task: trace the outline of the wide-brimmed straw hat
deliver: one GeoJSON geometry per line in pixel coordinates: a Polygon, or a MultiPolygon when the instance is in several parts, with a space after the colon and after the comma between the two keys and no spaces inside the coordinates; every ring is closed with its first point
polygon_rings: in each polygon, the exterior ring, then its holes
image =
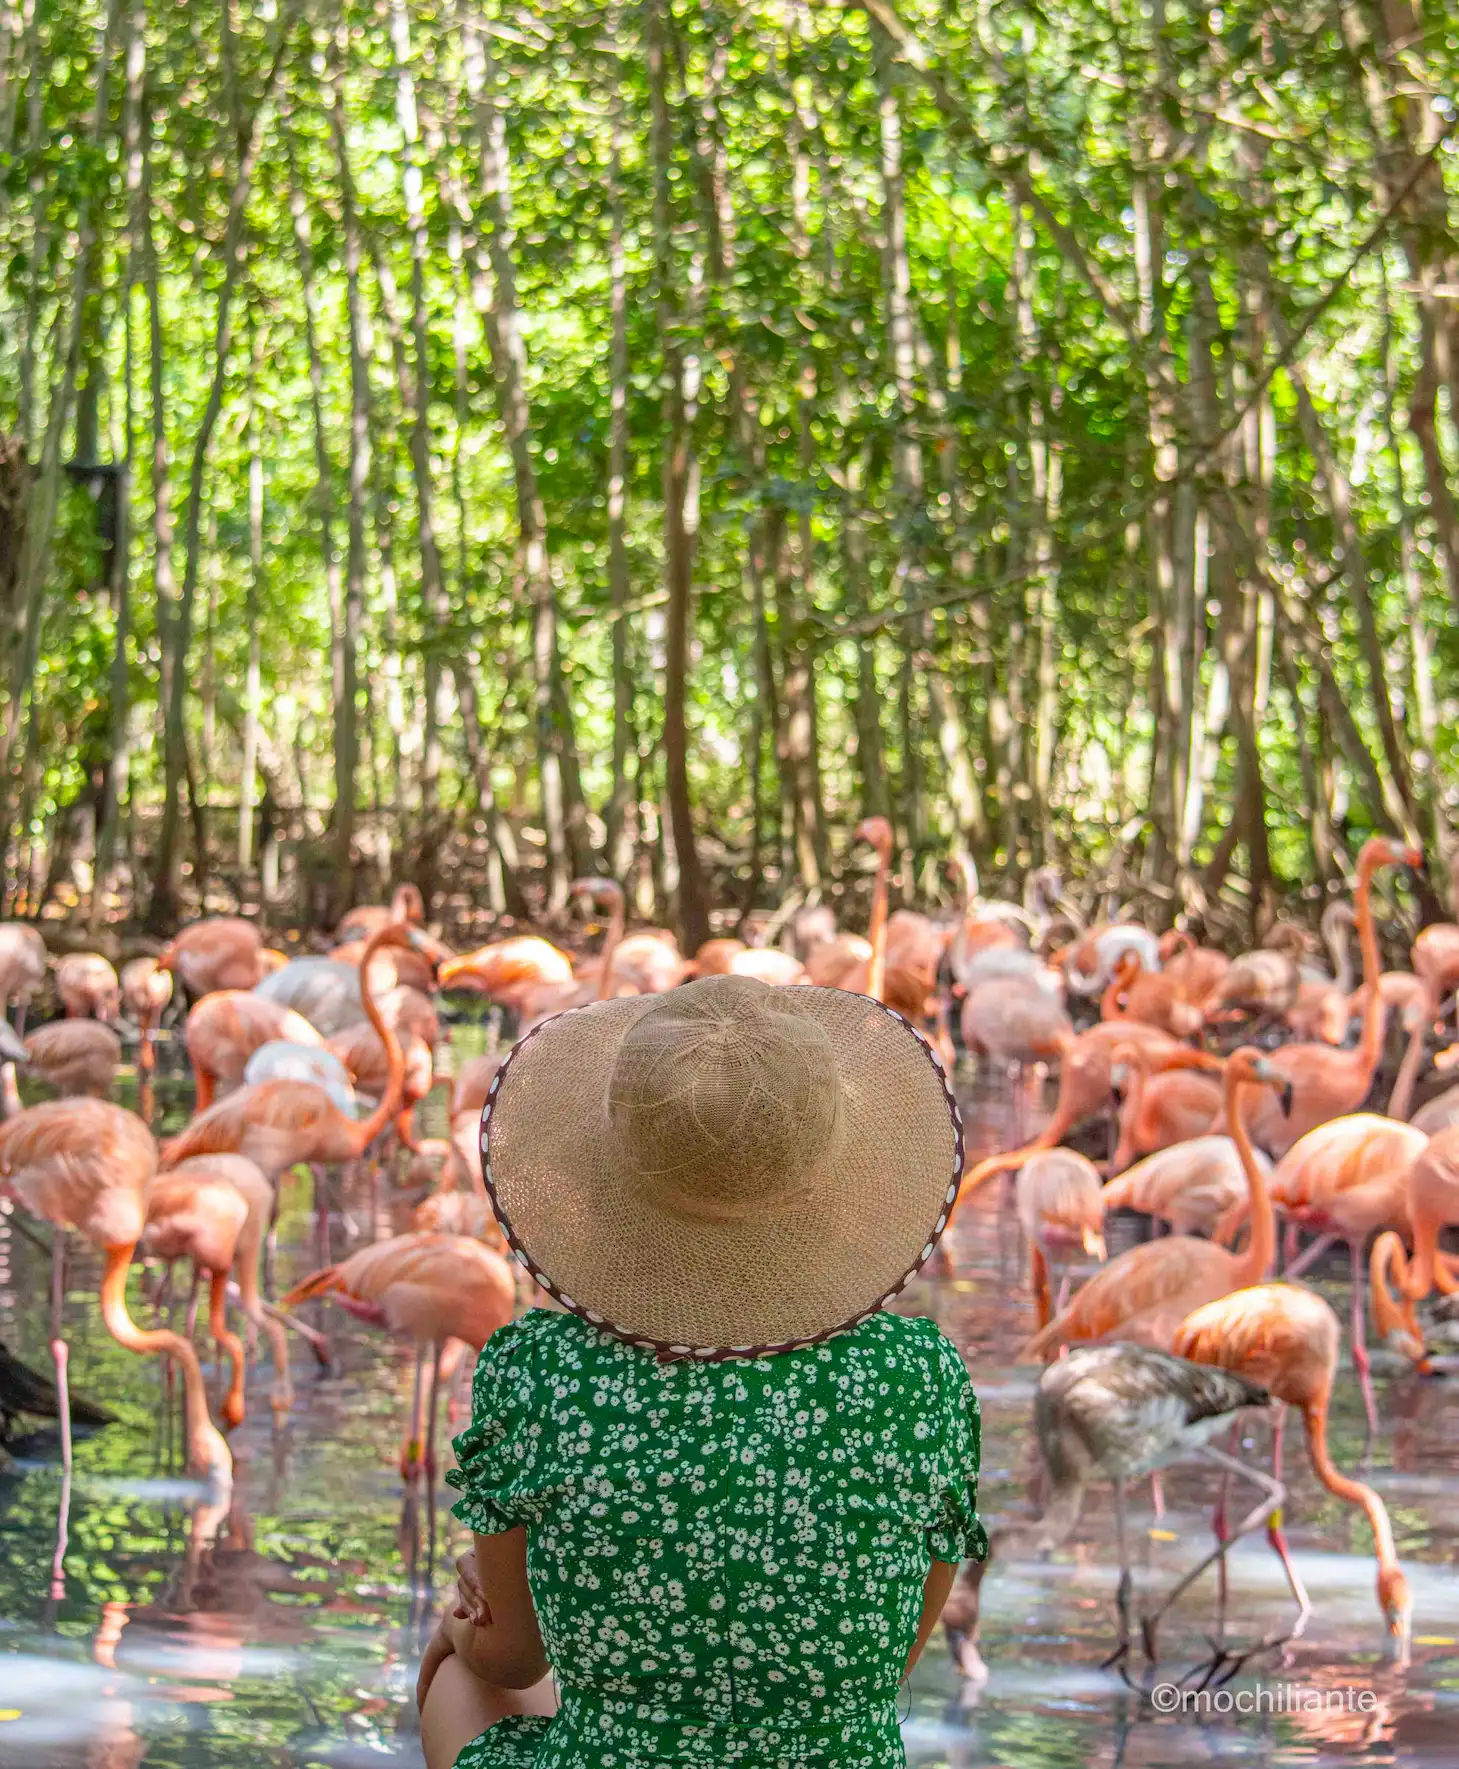
{"type": "Polygon", "coordinates": [[[950,1088],[928,1046],[902,1017],[863,995],[817,987],[774,988],[741,976],[697,980],[664,995],[597,1002],[547,1020],[517,1045],[494,1081],[481,1121],[485,1178],[503,1230],[548,1294],[602,1329],[671,1357],[750,1357],[814,1342],[857,1323],[895,1296],[931,1253],[955,1200],[963,1156],[961,1121],[950,1088]]]}

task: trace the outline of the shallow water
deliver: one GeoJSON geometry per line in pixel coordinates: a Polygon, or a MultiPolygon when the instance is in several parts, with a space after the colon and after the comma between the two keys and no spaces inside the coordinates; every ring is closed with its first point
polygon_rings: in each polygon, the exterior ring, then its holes
{"type": "MultiPolygon", "coordinates": [[[[119,1423],[78,1439],[62,1589],[52,1590],[51,1562],[61,1481],[55,1432],[24,1438],[0,1481],[0,1763],[8,1769],[273,1769],[420,1763],[411,1696],[417,1655],[463,1539],[438,1492],[406,1490],[397,1469],[398,1437],[411,1394],[411,1356],[337,1310],[316,1309],[336,1348],[336,1368],[321,1378],[306,1347],[294,1349],[298,1403],[275,1432],[264,1375],[250,1380],[250,1418],[233,1438],[237,1481],[227,1513],[197,1509],[156,1366],[125,1354],[103,1332],[86,1295],[95,1265],[79,1257],[70,1271],[68,1317],[75,1389],[117,1411],[119,1423]]],[[[1099,1667],[1113,1645],[1115,1565],[1109,1494],[1096,1491],[1072,1543],[1047,1562],[1000,1563],[983,1584],[986,1688],[963,1692],[939,1637],[914,1674],[904,1734],[913,1769],[1185,1769],[1193,1763],[1452,1765],[1459,1761],[1459,1579],[1453,1577],[1459,1382],[1416,1378],[1376,1357],[1382,1436],[1368,1451],[1356,1385],[1344,1370],[1334,1399],[1333,1456],[1384,1493],[1415,1595],[1415,1662],[1403,1673],[1386,1663],[1366,1523],[1315,1485],[1295,1433],[1289,1448],[1287,1530],[1316,1609],[1302,1641],[1250,1663],[1228,1687],[1229,1706],[1160,1713],[1156,1690],[1208,1659],[1218,1623],[1213,1583],[1198,1585],[1165,1624],[1159,1669],[1132,1664],[1129,1682],[1099,1667]]],[[[917,1282],[907,1307],[935,1316],[966,1353],[983,1401],[986,1516],[1031,1515],[1033,1370],[1011,1361],[1031,1322],[1015,1228],[994,1185],[957,1224],[952,1273],[917,1282]]],[[[1137,1597],[1161,1590],[1205,1551],[1215,1475],[1185,1467],[1165,1476],[1166,1516],[1155,1520],[1145,1484],[1131,1492],[1137,1597]]],[[[11,1215],[0,1219],[0,1339],[36,1366],[46,1367],[45,1233],[11,1215]]],[[[1225,1640],[1238,1649],[1285,1631],[1291,1614],[1279,1568],[1258,1534],[1233,1554],[1225,1640]]],[[[289,1182],[280,1264],[281,1284],[312,1263],[308,1184],[289,1182]]],[[[1008,1107],[1000,1098],[969,1097],[970,1126],[978,1143],[1004,1140],[1008,1107]]]]}

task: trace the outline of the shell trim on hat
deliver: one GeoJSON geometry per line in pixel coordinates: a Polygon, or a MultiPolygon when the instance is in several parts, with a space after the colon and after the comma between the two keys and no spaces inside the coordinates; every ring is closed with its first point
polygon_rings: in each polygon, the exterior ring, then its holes
{"type": "Polygon", "coordinates": [[[848,1332],[886,1307],[901,1294],[931,1256],[946,1229],[958,1197],[965,1160],[965,1137],[962,1117],[951,1082],[930,1044],[904,1014],[870,997],[862,997],[910,1032],[940,1084],[954,1134],[954,1157],[950,1180],[936,1222],[916,1259],[880,1297],[839,1324],[813,1334],[774,1343],[720,1347],[701,1347],[661,1340],[618,1326],[603,1314],[578,1302],[539,1266],[520,1239],[501,1203],[493,1176],[490,1149],[490,1122],[495,1102],[515,1058],[548,1027],[582,1009],[567,1009],[540,1022],[515,1043],[493,1079],[481,1115],[479,1135],[486,1191],[500,1227],[517,1260],[557,1304],[599,1330],[635,1348],[652,1352],[662,1361],[714,1362],[764,1357],[816,1345],[848,1332]]]}

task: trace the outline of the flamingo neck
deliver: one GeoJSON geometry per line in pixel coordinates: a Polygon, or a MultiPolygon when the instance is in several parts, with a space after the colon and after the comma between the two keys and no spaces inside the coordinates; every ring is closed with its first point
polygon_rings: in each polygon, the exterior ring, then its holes
{"type": "Polygon", "coordinates": [[[1070,1479],[1051,1484],[1048,1502],[1042,1516],[1030,1522],[1010,1525],[995,1532],[990,1544],[989,1559],[1006,1556],[1026,1557],[1050,1551],[1067,1541],[1077,1525],[1082,1506],[1084,1487],[1078,1480],[1070,1479]]]}
{"type": "Polygon", "coordinates": [[[403,1050],[393,1029],[386,1024],[375,997],[371,977],[376,955],[392,924],[388,924],[370,939],[362,961],[360,975],[364,1011],[385,1049],[387,1061],[387,1080],[385,1089],[374,1110],[363,1120],[349,1122],[349,1136],[357,1156],[361,1155],[398,1113],[403,1099],[405,1065],[403,1050]]]}
{"type": "Polygon", "coordinates": [[[1359,937],[1364,983],[1368,985],[1357,1057],[1370,1080],[1380,1060],[1385,1011],[1381,996],[1380,982],[1381,962],[1370,901],[1373,869],[1365,866],[1360,871],[1354,895],[1355,918],[1359,937]]]}
{"type": "Polygon", "coordinates": [[[1220,1074],[1224,1072],[1225,1064],[1224,1059],[1210,1052],[1189,1047],[1183,1047],[1165,1054],[1159,1061],[1158,1066],[1162,1072],[1183,1069],[1220,1074]]]}
{"type": "Polygon", "coordinates": [[[1126,1091],[1117,1116],[1118,1139],[1111,1167],[1112,1172],[1122,1171],[1134,1157],[1138,1123],[1144,1101],[1147,1073],[1142,1053],[1132,1046],[1122,1053],[1127,1073],[1126,1091]]]}
{"type": "Polygon", "coordinates": [[[1438,1259],[1438,1240],[1441,1224],[1431,1217],[1420,1215],[1413,1220],[1413,1251],[1405,1272],[1401,1254],[1394,1256],[1394,1264],[1399,1274],[1400,1288],[1409,1301],[1421,1300],[1429,1295],[1435,1284],[1438,1259]]]}
{"type": "Polygon", "coordinates": [[[224,1440],[210,1421],[204,1378],[193,1346],[177,1334],[164,1329],[142,1330],[132,1321],[127,1308],[125,1292],[128,1273],[135,1248],[134,1243],[106,1247],[100,1290],[100,1304],[103,1323],[111,1335],[123,1348],[139,1354],[160,1354],[170,1357],[181,1371],[184,1390],[184,1409],[190,1461],[214,1480],[231,1480],[232,1460],[224,1440]]]}
{"type": "Polygon", "coordinates": [[[1397,1120],[1406,1122],[1410,1115],[1416,1082],[1423,1055],[1426,1026],[1437,1017],[1437,1002],[1430,1003],[1431,991],[1426,990],[1426,997],[1421,1010],[1416,1015],[1388,1105],[1388,1115],[1397,1120]]]}
{"type": "Polygon", "coordinates": [[[879,1002],[884,1000],[885,988],[886,950],[891,849],[889,845],[878,852],[878,863],[874,881],[872,905],[868,931],[868,937],[872,950],[869,962],[866,995],[879,1002]]]}
{"type": "Polygon", "coordinates": [[[1121,997],[1129,984],[1133,979],[1126,976],[1122,969],[1117,968],[1102,994],[1100,1009],[1101,1020],[1106,1022],[1128,1017],[1127,1011],[1121,1007],[1121,997]]]}
{"type": "Polygon", "coordinates": [[[1337,1497],[1362,1509],[1372,1530],[1380,1573],[1397,1569],[1398,1563],[1389,1516],[1381,1497],[1371,1488],[1342,1474],[1331,1461],[1327,1438],[1327,1400],[1325,1395],[1303,1409],[1304,1425],[1314,1470],[1322,1484],[1337,1497]]]}
{"type": "Polygon", "coordinates": [[[1334,987],[1345,996],[1351,994],[1354,983],[1349,926],[1345,916],[1334,917],[1328,928],[1328,951],[1334,967],[1334,987]]]}
{"type": "Polygon", "coordinates": [[[1239,1079],[1239,1072],[1228,1069],[1225,1091],[1226,1118],[1248,1184],[1250,1205],[1250,1236],[1246,1249],[1236,1263],[1234,1289],[1245,1288],[1265,1280],[1275,1253],[1275,1217],[1269,1193],[1252,1144],[1243,1109],[1243,1100],[1251,1087],[1239,1079]]]}
{"type": "Polygon", "coordinates": [[[611,902],[609,923],[600,953],[601,967],[597,999],[601,1001],[610,999],[612,994],[612,961],[626,931],[626,904],[624,894],[621,889],[615,886],[611,902]]]}

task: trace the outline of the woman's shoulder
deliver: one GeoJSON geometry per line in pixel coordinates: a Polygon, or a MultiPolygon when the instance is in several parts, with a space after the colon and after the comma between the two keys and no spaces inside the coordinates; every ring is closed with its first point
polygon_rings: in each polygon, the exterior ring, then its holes
{"type": "Polygon", "coordinates": [[[841,1338],[849,1352],[884,1357],[900,1363],[921,1364],[943,1378],[967,1379],[966,1366],[959,1352],[934,1321],[924,1316],[902,1315],[883,1310],[870,1316],[841,1338]]]}
{"type": "Polygon", "coordinates": [[[578,1335],[579,1330],[590,1331],[586,1323],[570,1313],[554,1308],[532,1307],[493,1333],[487,1345],[490,1351],[509,1354],[518,1353],[528,1348],[547,1348],[578,1335]]]}
{"type": "Polygon", "coordinates": [[[482,1358],[498,1368],[547,1365],[580,1359],[615,1343],[580,1317],[558,1309],[534,1307],[494,1332],[483,1351],[482,1358]]]}

